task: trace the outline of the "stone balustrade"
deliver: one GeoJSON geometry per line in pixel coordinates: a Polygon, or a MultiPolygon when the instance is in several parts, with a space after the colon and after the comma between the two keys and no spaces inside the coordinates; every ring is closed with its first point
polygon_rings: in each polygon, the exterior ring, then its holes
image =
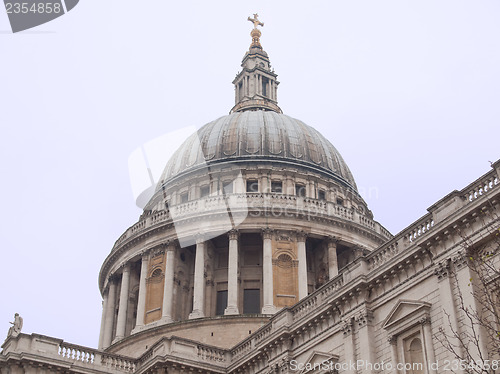
{"type": "Polygon", "coordinates": [[[471,202],[487,194],[492,190],[498,187],[500,183],[499,177],[494,169],[468,186],[463,190],[462,189],[463,194],[462,195],[467,202],[471,202]]]}
{"type": "Polygon", "coordinates": [[[260,210],[271,215],[278,216],[302,215],[308,219],[316,217],[335,217],[355,223],[375,231],[389,240],[393,236],[378,223],[365,216],[357,214],[356,220],[353,210],[327,201],[276,193],[244,193],[238,194],[210,196],[178,205],[171,206],[169,211],[165,210],[155,212],[130,227],[115,243],[112,252],[128,239],[140,234],[151,227],[174,220],[179,221],[201,214],[217,214],[226,213],[229,208],[233,214],[252,212],[260,210]]]}

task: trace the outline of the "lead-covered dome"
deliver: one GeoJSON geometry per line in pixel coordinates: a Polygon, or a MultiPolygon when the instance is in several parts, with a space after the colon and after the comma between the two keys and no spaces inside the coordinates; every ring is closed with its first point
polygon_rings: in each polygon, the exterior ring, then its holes
{"type": "Polygon", "coordinates": [[[160,180],[159,187],[170,180],[202,167],[225,162],[261,162],[267,160],[276,165],[282,164],[306,166],[326,174],[352,189],[357,190],[353,176],[340,154],[330,142],[316,130],[297,119],[272,111],[257,110],[232,113],[207,124],[187,139],[174,154],[168,162],[160,180]]]}

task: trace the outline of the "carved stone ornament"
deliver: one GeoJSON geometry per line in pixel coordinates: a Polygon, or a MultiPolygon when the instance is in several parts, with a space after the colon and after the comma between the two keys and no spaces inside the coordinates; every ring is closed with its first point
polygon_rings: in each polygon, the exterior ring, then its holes
{"type": "Polygon", "coordinates": [[[450,264],[448,260],[441,262],[435,270],[434,273],[434,275],[436,275],[439,281],[444,279],[448,277],[450,270],[450,264]]]}
{"type": "Polygon", "coordinates": [[[239,236],[239,231],[235,229],[231,229],[228,233],[228,236],[229,240],[238,240],[239,236]]]}
{"type": "Polygon", "coordinates": [[[272,235],[274,230],[271,229],[267,227],[262,229],[262,235],[263,239],[272,239],[272,235]]]}
{"type": "Polygon", "coordinates": [[[452,259],[455,269],[459,270],[466,266],[467,266],[467,257],[465,253],[461,252],[459,253],[452,259]]]}
{"type": "Polygon", "coordinates": [[[351,334],[352,332],[352,321],[350,320],[346,321],[344,321],[341,327],[342,331],[343,331],[343,335],[345,335],[346,336],[351,334]]]}

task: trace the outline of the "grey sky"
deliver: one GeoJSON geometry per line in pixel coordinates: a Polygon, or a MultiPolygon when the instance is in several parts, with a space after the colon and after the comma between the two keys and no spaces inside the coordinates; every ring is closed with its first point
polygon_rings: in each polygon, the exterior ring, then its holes
{"type": "Polygon", "coordinates": [[[0,227],[1,268],[0,273],[0,341],[4,338],[15,311],[24,318],[24,332],[51,335],[79,345],[97,346],[102,302],[97,287],[98,269],[117,238],[140,216],[133,200],[128,178],[127,161],[129,154],[142,144],[170,131],[193,125],[197,127],[228,113],[235,100],[231,82],[250,43],[251,24],[245,18],[257,11],[265,24],[261,42],[280,78],[278,97],[282,111],[318,129],[336,146],[350,167],[361,191],[371,191],[365,198],[376,219],[395,234],[427,212],[426,208],[454,189],[461,189],[490,169],[488,161],[499,160],[500,110],[500,2],[496,0],[463,1],[447,0],[271,1],[236,2],[95,0],[85,0],[65,16],[24,33],[11,35],[5,12],[0,12],[0,124],[2,131],[0,157],[2,209],[0,227]]]}

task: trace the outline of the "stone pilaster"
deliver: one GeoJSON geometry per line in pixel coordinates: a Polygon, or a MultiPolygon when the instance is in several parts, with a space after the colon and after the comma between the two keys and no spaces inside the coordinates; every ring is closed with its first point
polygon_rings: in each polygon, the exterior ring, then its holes
{"type": "Polygon", "coordinates": [[[262,229],[263,245],[263,300],[264,304],[262,310],[262,314],[274,314],[276,310],[274,303],[273,280],[272,253],[272,235],[273,231],[268,228],[262,229]]]}
{"type": "Polygon", "coordinates": [[[149,259],[149,252],[143,252],[142,254],[140,276],[139,285],[138,304],[137,309],[136,324],[136,328],[144,326],[145,322],[146,297],[146,281],[148,273],[149,259]]]}
{"type": "Polygon", "coordinates": [[[194,284],[193,309],[189,316],[189,319],[199,318],[203,318],[205,316],[204,312],[204,308],[205,300],[204,301],[205,287],[204,275],[205,269],[204,270],[205,256],[205,242],[203,236],[198,236],[196,242],[195,270],[194,279],[194,284]]]}
{"type": "Polygon", "coordinates": [[[174,275],[175,263],[176,243],[170,240],[166,245],[166,263],[164,285],[164,289],[162,311],[162,321],[169,323],[173,321],[173,308],[174,286],[174,275]]]}
{"type": "Polygon", "coordinates": [[[108,281],[107,309],[106,312],[105,325],[103,339],[103,350],[111,345],[113,334],[113,329],[115,314],[116,292],[116,280],[114,276],[111,276],[108,281]]]}
{"type": "Polygon", "coordinates": [[[355,349],[353,337],[353,324],[352,319],[348,319],[343,322],[341,326],[343,334],[344,340],[344,361],[346,364],[347,370],[344,372],[351,374],[355,374],[356,372],[355,370],[351,370],[351,362],[355,365],[356,361],[355,356],[355,349]]]}
{"type": "MultiPolygon", "coordinates": [[[[375,364],[375,356],[373,342],[374,340],[372,322],[373,318],[373,314],[369,309],[365,309],[360,313],[356,316],[355,320],[357,324],[358,328],[359,352],[359,357],[363,357],[363,360],[371,364],[375,364]]],[[[361,370],[359,370],[360,373],[369,374],[374,372],[373,368],[369,366],[363,366],[361,370]]]]}
{"type": "Polygon", "coordinates": [[[308,295],[307,267],[306,242],[307,234],[302,231],[297,233],[297,240],[298,260],[299,264],[298,265],[298,276],[299,296],[299,300],[302,299],[308,295]]]}
{"type": "Polygon", "coordinates": [[[126,263],[123,267],[121,284],[120,291],[120,297],[118,315],[117,319],[117,323],[115,341],[122,339],[125,335],[125,330],[126,324],[129,294],[130,278],[130,264],[126,263]]]}
{"type": "Polygon", "coordinates": [[[330,237],[327,239],[328,253],[328,257],[329,275],[329,279],[332,279],[338,275],[338,267],[337,252],[337,248],[338,240],[334,237],[330,237]]]}
{"type": "Polygon", "coordinates": [[[238,244],[239,235],[237,230],[234,229],[228,232],[229,242],[228,265],[228,294],[227,307],[224,312],[225,315],[232,315],[239,314],[238,305],[238,249],[239,251],[238,244]]]}

